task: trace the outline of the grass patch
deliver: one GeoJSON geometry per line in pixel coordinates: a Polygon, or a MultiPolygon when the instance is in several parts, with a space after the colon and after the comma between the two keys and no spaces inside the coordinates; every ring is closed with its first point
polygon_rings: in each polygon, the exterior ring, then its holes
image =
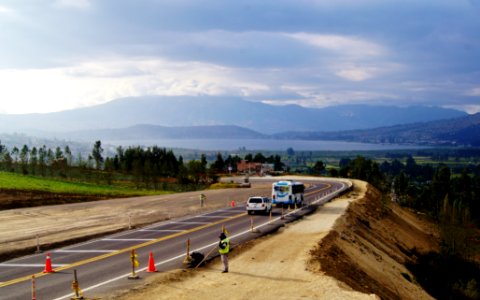
{"type": "Polygon", "coordinates": [[[18,190],[31,192],[38,191],[59,194],[68,194],[104,196],[108,197],[112,196],[119,197],[149,195],[154,195],[168,193],[163,191],[143,190],[117,186],[99,185],[91,183],[69,181],[45,178],[41,177],[29,176],[6,172],[0,172],[0,189],[9,191],[18,190]]]}
{"type": "Polygon", "coordinates": [[[232,183],[216,183],[211,185],[210,188],[211,189],[218,189],[235,188],[239,188],[240,186],[240,184],[231,182],[232,183]]]}

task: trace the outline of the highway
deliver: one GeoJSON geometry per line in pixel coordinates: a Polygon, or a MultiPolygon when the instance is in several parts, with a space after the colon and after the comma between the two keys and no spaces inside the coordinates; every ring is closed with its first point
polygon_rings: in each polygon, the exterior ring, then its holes
{"type": "Polygon", "coordinates": [[[275,208],[271,216],[257,215],[251,216],[247,214],[243,205],[213,211],[199,215],[170,220],[138,229],[123,232],[82,243],[49,251],[55,273],[44,273],[46,252],[18,258],[0,264],[0,299],[32,299],[32,275],[35,275],[35,289],[36,299],[69,299],[73,296],[72,285],[74,269],[77,273],[80,286],[86,298],[93,298],[97,295],[104,295],[117,288],[135,284],[136,280],[129,280],[128,277],[132,272],[130,256],[131,250],[135,249],[140,264],[136,271],[141,280],[151,274],[146,272],[150,252],[153,252],[156,268],[159,272],[186,267],[183,263],[186,256],[187,241],[190,240],[190,252],[197,251],[206,254],[212,251],[212,256],[218,255],[216,248],[218,241],[218,236],[224,226],[229,232],[233,252],[235,246],[277,229],[286,223],[299,218],[313,210],[317,206],[330,200],[349,187],[346,182],[321,180],[309,182],[310,188],[305,191],[305,203],[312,204],[293,210],[275,208]]]}

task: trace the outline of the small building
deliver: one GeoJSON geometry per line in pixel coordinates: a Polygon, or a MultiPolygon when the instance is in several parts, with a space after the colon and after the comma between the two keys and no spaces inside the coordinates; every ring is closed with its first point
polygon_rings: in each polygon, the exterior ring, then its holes
{"type": "Polygon", "coordinates": [[[240,173],[244,173],[248,174],[255,173],[259,175],[263,175],[267,173],[273,172],[274,168],[274,164],[264,164],[256,162],[251,162],[244,160],[243,160],[238,163],[237,164],[237,172],[240,173]]]}

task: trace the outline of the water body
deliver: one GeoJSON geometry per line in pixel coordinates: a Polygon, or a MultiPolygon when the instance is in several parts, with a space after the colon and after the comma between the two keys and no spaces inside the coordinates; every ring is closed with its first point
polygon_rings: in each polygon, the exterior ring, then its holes
{"type": "Polygon", "coordinates": [[[125,140],[117,141],[113,140],[105,141],[105,143],[124,147],[133,146],[157,146],[167,148],[176,148],[200,150],[211,151],[222,151],[249,150],[283,151],[291,147],[296,151],[361,151],[384,150],[424,149],[428,147],[409,145],[381,144],[372,144],[352,142],[337,141],[305,140],[300,140],[240,139],[163,139],[161,140],[141,140],[129,141],[125,140]]]}

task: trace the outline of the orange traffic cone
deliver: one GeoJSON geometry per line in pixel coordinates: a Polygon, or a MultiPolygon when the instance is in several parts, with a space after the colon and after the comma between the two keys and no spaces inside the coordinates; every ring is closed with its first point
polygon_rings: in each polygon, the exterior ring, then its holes
{"type": "Polygon", "coordinates": [[[46,257],[45,268],[43,272],[44,273],[51,273],[55,271],[52,269],[52,265],[50,253],[47,253],[46,257]]]}
{"type": "Polygon", "coordinates": [[[148,267],[147,272],[157,272],[154,261],[153,254],[154,253],[150,252],[149,259],[148,267]]]}
{"type": "Polygon", "coordinates": [[[235,207],[235,202],[233,199],[231,202],[231,206],[232,208],[235,207]]]}

